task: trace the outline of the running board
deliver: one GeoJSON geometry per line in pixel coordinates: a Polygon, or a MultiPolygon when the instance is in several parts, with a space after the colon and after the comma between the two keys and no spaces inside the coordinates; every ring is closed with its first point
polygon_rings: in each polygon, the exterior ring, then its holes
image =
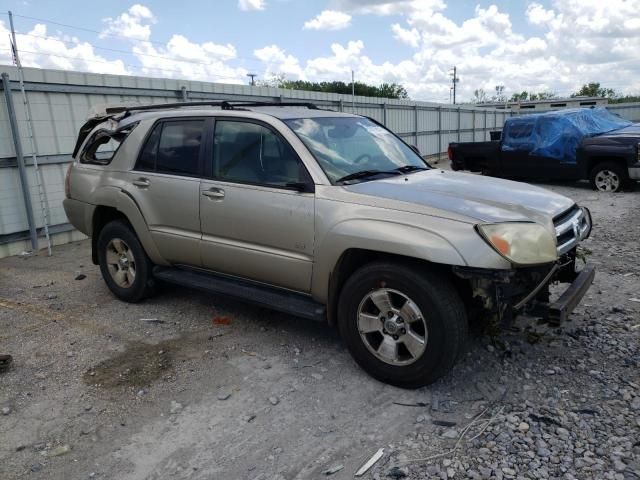
{"type": "Polygon", "coordinates": [[[324,305],[313,300],[307,295],[222,275],[181,268],[171,268],[156,266],[153,270],[153,275],[158,279],[165,282],[179,285],[215,294],[226,296],[245,301],[264,307],[297,316],[314,320],[326,321],[326,309],[324,305]]]}

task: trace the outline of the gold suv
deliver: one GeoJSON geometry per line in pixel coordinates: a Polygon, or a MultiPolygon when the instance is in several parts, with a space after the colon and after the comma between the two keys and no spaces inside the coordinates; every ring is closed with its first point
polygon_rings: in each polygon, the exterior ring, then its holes
{"type": "Polygon", "coordinates": [[[372,118],[320,109],[310,104],[261,104],[245,102],[202,102],[111,108],[88,121],[81,129],[66,180],[65,210],[72,225],[92,238],[93,258],[114,296],[133,303],[151,295],[158,281],[179,284],[246,300],[301,317],[324,320],[337,327],[357,362],[376,379],[411,389],[433,382],[451,369],[464,347],[468,318],[483,312],[507,321],[520,311],[562,321],[580,300],[594,279],[594,268],[575,269],[575,248],[592,231],[589,211],[563,196],[526,184],[432,168],[414,148],[372,118]],[[557,301],[549,303],[549,286],[553,281],[572,284],[557,301]]]}

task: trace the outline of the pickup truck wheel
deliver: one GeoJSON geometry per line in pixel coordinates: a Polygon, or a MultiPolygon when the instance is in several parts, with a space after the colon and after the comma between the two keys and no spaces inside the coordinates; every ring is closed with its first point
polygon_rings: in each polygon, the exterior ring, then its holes
{"type": "Polygon", "coordinates": [[[467,320],[464,306],[452,284],[430,272],[424,272],[396,263],[372,263],[358,270],[348,279],[340,295],[338,310],[338,317],[340,332],[354,358],[361,367],[378,380],[404,388],[417,388],[434,382],[451,369],[463,348],[467,330],[467,320]]]}
{"type": "Polygon", "coordinates": [[[604,162],[596,165],[592,170],[590,176],[591,185],[595,190],[606,192],[620,192],[628,181],[626,171],[618,164],[611,162],[604,162]]]}
{"type": "Polygon", "coordinates": [[[140,301],[151,293],[154,283],[151,273],[152,265],[137,237],[128,225],[121,221],[116,220],[109,223],[103,227],[99,234],[97,243],[99,264],[103,278],[114,295],[122,300],[134,303],[140,301]]]}

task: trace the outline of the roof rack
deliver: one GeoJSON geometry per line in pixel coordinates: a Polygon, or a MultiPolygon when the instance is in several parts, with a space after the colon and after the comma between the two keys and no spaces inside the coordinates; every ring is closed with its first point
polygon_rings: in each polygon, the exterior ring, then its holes
{"type": "Polygon", "coordinates": [[[106,108],[106,114],[113,115],[123,113],[127,116],[132,112],[158,110],[187,107],[202,106],[215,106],[219,107],[223,110],[234,110],[238,107],[260,107],[264,106],[275,107],[303,107],[315,110],[319,109],[315,104],[307,102],[265,102],[243,101],[197,101],[193,102],[180,102],[160,104],[133,106],[126,106],[110,107],[106,108]]]}

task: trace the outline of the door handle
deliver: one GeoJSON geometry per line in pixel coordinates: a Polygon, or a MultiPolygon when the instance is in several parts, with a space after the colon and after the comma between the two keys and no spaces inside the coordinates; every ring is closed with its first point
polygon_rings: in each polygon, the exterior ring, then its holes
{"type": "Polygon", "coordinates": [[[140,188],[145,188],[150,186],[150,183],[148,179],[144,178],[140,178],[133,181],[132,182],[133,185],[140,188]]]}
{"type": "Polygon", "coordinates": [[[202,195],[213,199],[222,199],[226,196],[224,190],[216,188],[211,188],[213,189],[206,190],[202,192],[202,195]]]}

